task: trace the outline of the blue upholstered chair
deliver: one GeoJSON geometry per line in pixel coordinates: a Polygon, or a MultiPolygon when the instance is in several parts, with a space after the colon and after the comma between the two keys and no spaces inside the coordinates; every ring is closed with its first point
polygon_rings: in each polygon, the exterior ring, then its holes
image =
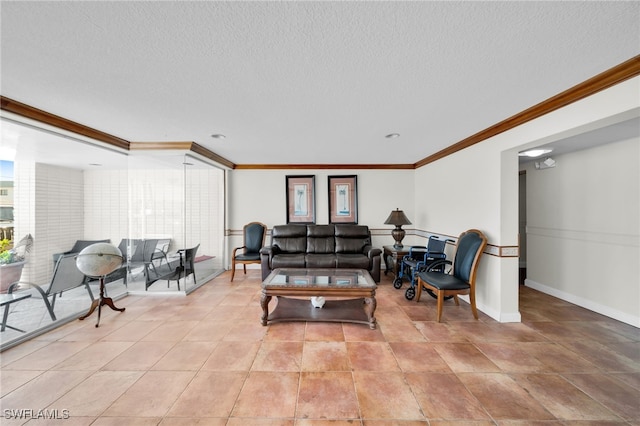
{"type": "Polygon", "coordinates": [[[478,320],[475,298],[475,284],[478,264],[487,242],[487,237],[480,231],[473,228],[462,233],[458,238],[453,266],[450,274],[433,271],[417,273],[418,280],[416,301],[419,301],[423,287],[437,295],[437,322],[441,321],[444,298],[448,296],[453,296],[455,303],[459,305],[458,295],[469,295],[470,302],[474,318],[478,320]]]}
{"type": "Polygon", "coordinates": [[[231,277],[230,281],[233,281],[237,262],[243,265],[244,274],[246,274],[246,264],[261,264],[260,250],[264,245],[267,228],[265,224],[258,222],[252,222],[245,225],[243,229],[243,246],[234,248],[232,255],[231,277]],[[242,253],[236,253],[241,249],[242,253]]]}

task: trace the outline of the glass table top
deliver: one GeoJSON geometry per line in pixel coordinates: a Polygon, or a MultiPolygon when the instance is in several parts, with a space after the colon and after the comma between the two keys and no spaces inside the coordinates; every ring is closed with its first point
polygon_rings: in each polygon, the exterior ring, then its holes
{"type": "Polygon", "coordinates": [[[375,283],[366,270],[358,269],[306,269],[285,268],[274,270],[267,278],[262,286],[273,287],[341,287],[345,288],[354,287],[376,287],[375,283]]]}

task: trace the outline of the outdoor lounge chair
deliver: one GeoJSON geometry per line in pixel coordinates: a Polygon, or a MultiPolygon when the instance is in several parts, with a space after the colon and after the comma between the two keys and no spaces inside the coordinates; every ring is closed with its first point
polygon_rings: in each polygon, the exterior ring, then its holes
{"type": "Polygon", "coordinates": [[[56,263],[51,280],[48,287],[26,282],[18,282],[11,285],[8,290],[8,294],[28,288],[33,288],[40,294],[47,308],[52,320],[56,321],[56,316],[54,312],[56,297],[63,292],[84,285],[93,303],[94,297],[88,282],[85,276],[76,266],[76,254],[66,254],[59,257],[56,263]],[[50,296],[53,299],[49,301],[50,296]]]}

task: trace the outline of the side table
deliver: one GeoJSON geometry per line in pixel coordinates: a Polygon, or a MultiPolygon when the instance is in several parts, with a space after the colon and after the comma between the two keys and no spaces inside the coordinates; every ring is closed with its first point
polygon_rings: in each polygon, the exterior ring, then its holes
{"type": "Polygon", "coordinates": [[[392,245],[384,245],[383,248],[383,255],[385,262],[385,269],[384,273],[385,275],[390,271],[394,273],[394,278],[398,276],[398,271],[402,258],[409,253],[410,246],[405,246],[397,248],[392,245]]]}

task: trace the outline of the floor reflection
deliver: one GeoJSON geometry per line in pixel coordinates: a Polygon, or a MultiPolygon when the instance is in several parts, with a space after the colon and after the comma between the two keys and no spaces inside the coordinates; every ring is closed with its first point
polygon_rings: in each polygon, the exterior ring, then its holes
{"type": "MultiPolygon", "coordinates": [[[[21,332],[8,328],[0,334],[0,351],[71,321],[77,320],[79,316],[86,314],[91,305],[91,300],[84,285],[65,292],[56,298],[54,310],[57,320],[53,322],[42,299],[36,290],[24,290],[32,293],[32,297],[0,308],[9,310],[7,324],[25,331],[21,332]]],[[[118,307],[117,300],[130,295],[165,295],[185,296],[224,271],[216,267],[213,258],[195,263],[195,281],[193,275],[180,279],[180,290],[178,290],[176,281],[159,280],[153,284],[145,291],[145,278],[143,272],[143,268],[131,270],[126,287],[121,279],[105,285],[105,296],[112,298],[118,307]]],[[[99,297],[99,281],[95,280],[90,283],[91,290],[95,299],[99,297]]],[[[84,321],[97,322],[97,311],[84,321]]],[[[102,309],[111,309],[104,305],[102,309]]]]}

